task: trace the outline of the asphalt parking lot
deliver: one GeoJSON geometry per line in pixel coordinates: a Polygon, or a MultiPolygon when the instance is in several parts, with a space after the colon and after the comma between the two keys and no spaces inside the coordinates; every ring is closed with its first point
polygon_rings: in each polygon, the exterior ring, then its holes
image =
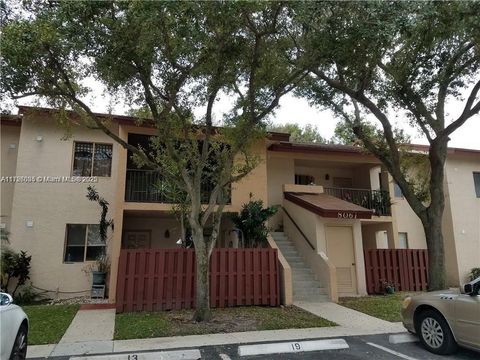
{"type": "Polygon", "coordinates": [[[460,349],[456,354],[448,356],[441,356],[435,355],[425,350],[419,342],[413,342],[397,344],[393,344],[389,343],[388,335],[374,335],[370,336],[343,337],[348,345],[348,349],[330,350],[325,350],[306,352],[261,355],[240,357],[238,354],[238,345],[219,347],[208,347],[201,349],[202,353],[202,359],[207,359],[238,360],[236,359],[249,360],[271,359],[280,360],[295,360],[299,359],[312,360],[322,359],[363,360],[396,359],[419,360],[441,360],[439,359],[471,360],[480,358],[480,353],[478,353],[464,349],[460,349]],[[222,357],[221,354],[227,355],[222,357]]]}
{"type": "Polygon", "coordinates": [[[421,360],[438,360],[442,359],[461,360],[476,360],[480,359],[480,354],[466,349],[459,349],[457,353],[449,356],[439,356],[426,351],[419,342],[408,342],[393,344],[389,342],[389,335],[383,334],[381,335],[357,336],[329,339],[307,339],[296,342],[268,342],[262,343],[260,338],[258,344],[236,344],[217,346],[209,346],[192,349],[184,349],[164,350],[129,353],[120,353],[84,356],[80,357],[56,357],[51,359],[62,360],[66,359],[77,360],[195,360],[258,360],[262,359],[289,360],[312,360],[322,359],[335,360],[339,359],[346,360],[369,360],[392,359],[421,360]],[[325,343],[340,344],[341,349],[306,351],[302,351],[311,343],[325,343]],[[239,356],[239,352],[251,351],[253,347],[255,351],[273,351],[267,354],[239,356]],[[282,353],[274,352],[281,350],[291,351],[282,353]],[[294,349],[297,345],[301,350],[294,349]]]}

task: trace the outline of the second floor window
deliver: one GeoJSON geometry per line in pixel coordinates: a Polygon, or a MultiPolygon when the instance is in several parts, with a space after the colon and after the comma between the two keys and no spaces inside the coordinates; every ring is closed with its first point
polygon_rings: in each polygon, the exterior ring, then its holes
{"type": "Polygon", "coordinates": [[[112,150],[112,145],[108,144],[85,142],[75,142],[74,147],[74,157],[72,175],[75,176],[90,176],[109,177],[111,174],[112,150]]]}

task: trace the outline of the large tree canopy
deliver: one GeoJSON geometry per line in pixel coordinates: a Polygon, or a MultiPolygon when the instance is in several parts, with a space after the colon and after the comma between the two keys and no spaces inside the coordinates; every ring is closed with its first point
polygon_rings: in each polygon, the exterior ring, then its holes
{"type": "Polygon", "coordinates": [[[296,26],[292,27],[292,37],[296,38],[297,51],[303,54],[303,68],[310,70],[310,75],[299,92],[312,102],[332,109],[370,152],[380,159],[398,184],[409,204],[422,221],[425,231],[429,253],[429,285],[432,290],[446,287],[443,242],[441,224],[444,207],[444,168],[449,137],[452,133],[480,111],[479,91],[480,87],[480,2],[398,2],[394,1],[376,2],[338,2],[296,3],[293,10],[296,26]],[[409,125],[417,128],[430,143],[428,157],[430,178],[428,199],[416,192],[417,187],[407,165],[411,157],[405,149],[406,138],[401,128],[409,125]],[[450,113],[446,113],[446,103],[455,100],[464,104],[450,113]]]}
{"type": "Polygon", "coordinates": [[[270,131],[277,132],[281,132],[290,134],[290,142],[316,143],[326,143],[327,141],[320,133],[317,128],[310,124],[304,125],[303,127],[296,123],[285,123],[287,124],[277,125],[271,124],[266,128],[270,131]]]}
{"type": "Polygon", "coordinates": [[[293,66],[299,55],[289,51],[293,44],[286,31],[288,18],[285,6],[281,3],[234,2],[92,1],[58,2],[29,1],[19,10],[8,12],[2,28],[2,86],[15,99],[36,95],[55,107],[72,109],[85,125],[104,132],[132,153],[137,163],[155,170],[189,199],[189,221],[196,250],[197,274],[196,320],[208,319],[209,313],[208,264],[210,255],[218,235],[221,215],[227,198],[226,190],[230,184],[243,178],[255,165],[255,158],[248,151],[252,143],[262,136],[266,118],[278,104],[280,97],[291,90],[306,74],[306,70],[293,66]],[[93,91],[86,86],[86,80],[91,77],[103,84],[117,101],[126,101],[133,107],[146,109],[156,130],[148,150],[127,143],[110,129],[107,122],[95,117],[84,97],[93,91]],[[230,95],[234,105],[224,116],[222,129],[214,128],[213,113],[219,93],[230,95]],[[202,204],[202,184],[208,180],[211,185],[207,204],[202,204]],[[207,225],[213,228],[211,237],[204,237],[204,229],[207,225]],[[204,109],[203,116],[195,117],[193,111],[198,108],[204,109]]]}

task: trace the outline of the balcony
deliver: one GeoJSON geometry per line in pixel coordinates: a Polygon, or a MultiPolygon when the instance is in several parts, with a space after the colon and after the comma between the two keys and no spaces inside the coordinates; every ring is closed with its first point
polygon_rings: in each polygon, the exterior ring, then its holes
{"type": "Polygon", "coordinates": [[[350,202],[368,209],[374,210],[374,214],[377,216],[391,216],[390,199],[388,191],[378,190],[343,188],[324,188],[325,193],[343,200],[350,202]]]}
{"type": "MultiPolygon", "coordinates": [[[[171,204],[176,202],[169,196],[167,189],[172,187],[170,183],[163,178],[158,172],[150,170],[132,169],[127,169],[126,178],[125,201],[128,202],[153,203],[164,203],[171,204]]],[[[213,184],[202,184],[201,193],[201,200],[202,204],[208,203],[210,194],[213,188],[213,184]]],[[[231,191],[229,191],[228,196],[227,203],[231,203],[231,191]]]]}

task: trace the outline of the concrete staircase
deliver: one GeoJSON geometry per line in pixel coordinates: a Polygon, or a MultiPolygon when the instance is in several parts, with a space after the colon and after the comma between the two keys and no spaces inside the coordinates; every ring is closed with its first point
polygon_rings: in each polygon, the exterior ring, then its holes
{"type": "Polygon", "coordinates": [[[316,278],[309,266],[305,264],[301,256],[298,252],[293,242],[282,232],[271,232],[271,234],[283,255],[289,264],[292,270],[293,300],[296,301],[324,302],[329,301],[326,288],[324,288],[316,278]]]}

